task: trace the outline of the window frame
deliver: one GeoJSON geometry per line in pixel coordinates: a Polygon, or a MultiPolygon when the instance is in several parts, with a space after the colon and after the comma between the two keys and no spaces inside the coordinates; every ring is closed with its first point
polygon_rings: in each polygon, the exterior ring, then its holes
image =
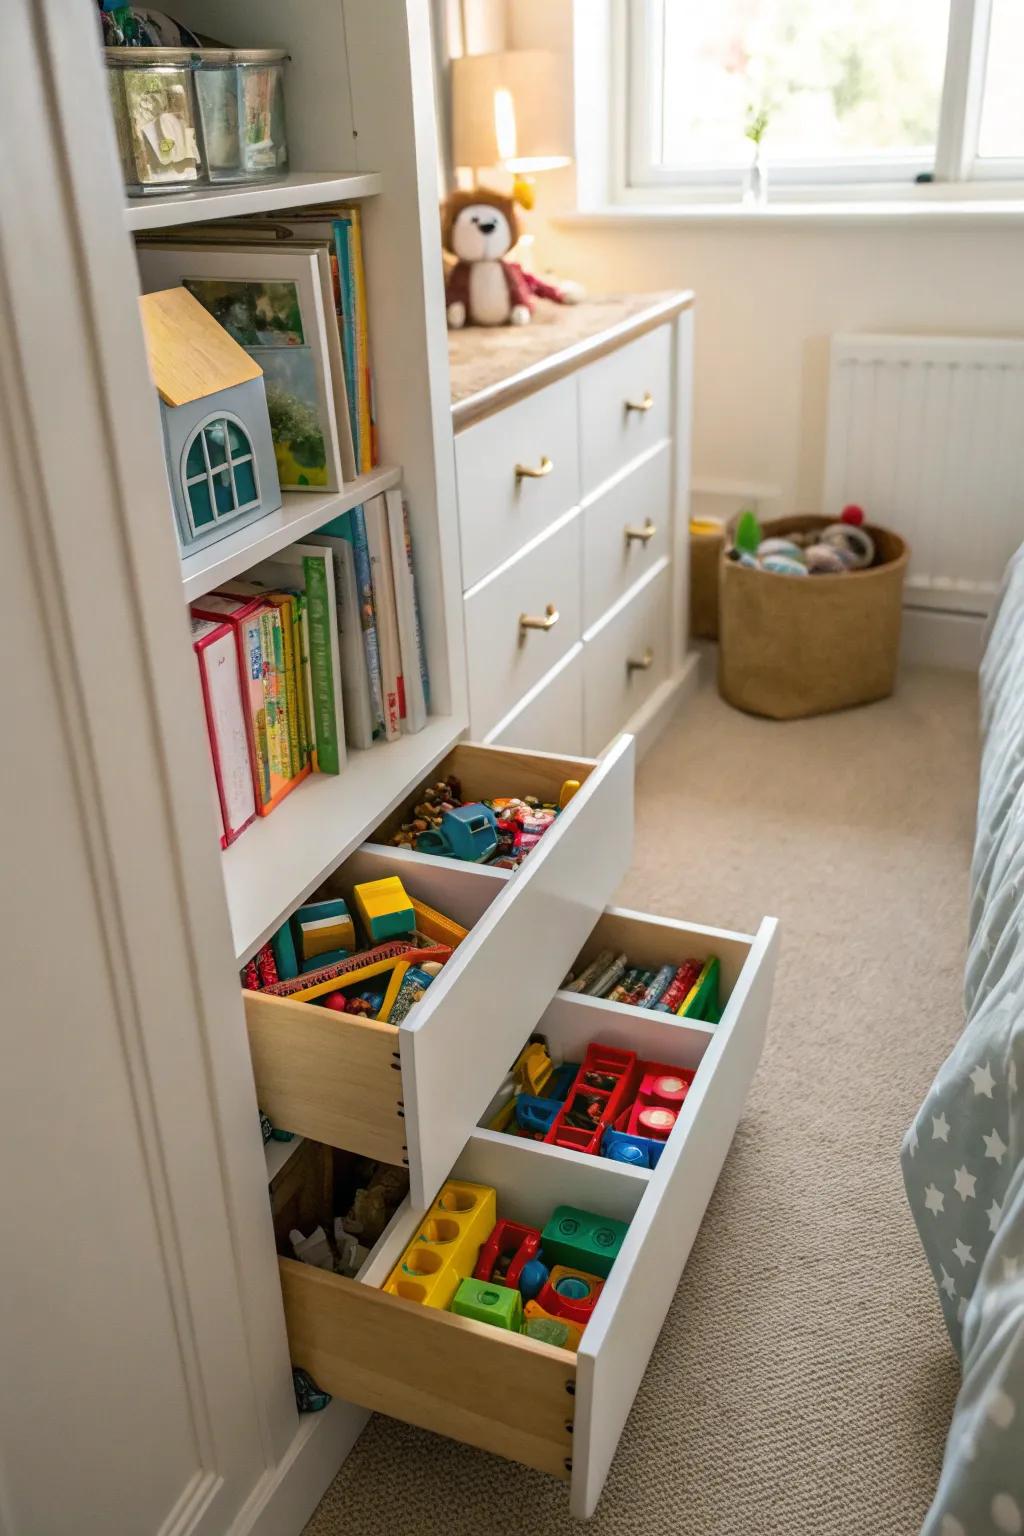
{"type": "Polygon", "coordinates": [[[180,481],[185,511],[193,537],[197,538],[258,508],[263,503],[257,459],[252,434],[244,421],[234,412],[220,408],[201,419],[186,436],[180,455],[180,481]],[[232,423],[238,430],[248,445],[248,452],[236,455],[231,448],[230,435],[225,431],[225,459],[223,464],[211,465],[206,435],[208,428],[216,422],[232,423]],[[196,525],[190,492],[193,486],[206,483],[213,519],[196,525]],[[214,480],[226,467],[229,475],[234,506],[223,514],[218,510],[214,480]],[[243,503],[240,499],[235,474],[235,466],[250,464],[255,488],[255,498],[243,503]],[[187,466],[188,457],[197,438],[202,448],[204,472],[190,476],[187,466]]]}
{"type": "MultiPolygon", "coordinates": [[[[935,157],[879,156],[845,163],[767,160],[770,190],[783,188],[788,202],[840,197],[850,200],[933,199],[938,185],[942,196],[992,190],[993,183],[1024,182],[1024,158],[984,158],[977,154],[993,0],[950,0],[950,16],[935,157]]],[[[654,56],[653,30],[660,27],[666,0],[614,0],[612,15],[613,97],[617,130],[613,143],[612,191],[618,203],[736,202],[743,181],[744,167],[709,164],[680,168],[661,165],[655,157],[651,140],[652,104],[661,90],[661,70],[651,70],[654,56]]]]}

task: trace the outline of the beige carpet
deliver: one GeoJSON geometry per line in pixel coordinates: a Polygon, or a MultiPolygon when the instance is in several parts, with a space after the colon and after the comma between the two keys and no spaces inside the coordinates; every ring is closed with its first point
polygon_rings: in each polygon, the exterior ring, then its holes
{"type": "MultiPolygon", "coordinates": [[[[925,1513],[936,1479],[958,1374],[903,1196],[897,1158],[901,1134],[959,1028],[968,866],[973,827],[976,758],[974,681],[953,673],[907,673],[896,698],[860,711],[781,726],[735,714],[706,688],[650,754],[639,772],[635,863],[618,899],[638,908],[751,931],[765,912],[782,919],[782,950],[768,1043],[734,1144],[624,1434],[598,1511],[588,1530],[599,1536],[912,1536],[925,1513]]],[[[365,1432],[307,1528],[307,1536],[482,1536],[494,1531],[551,1536],[569,1527],[566,1489],[551,1479],[378,1416],[365,1432]]]]}

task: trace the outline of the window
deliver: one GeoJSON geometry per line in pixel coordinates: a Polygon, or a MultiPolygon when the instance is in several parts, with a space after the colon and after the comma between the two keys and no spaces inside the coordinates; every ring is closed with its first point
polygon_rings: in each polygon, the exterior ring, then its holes
{"type": "Polygon", "coordinates": [[[186,442],[182,456],[182,485],[193,534],[199,535],[218,522],[228,520],[258,506],[260,499],[257,469],[251,442],[241,421],[231,414],[221,413],[209,417],[195,428],[186,442]]]}
{"type": "Polygon", "coordinates": [[[772,186],[813,188],[858,183],[904,189],[919,181],[1024,174],[1024,98],[1019,79],[1024,53],[1024,0],[622,0],[628,17],[628,105],[626,190],[735,193],[751,160],[759,117],[764,121],[762,152],[772,186]]]}

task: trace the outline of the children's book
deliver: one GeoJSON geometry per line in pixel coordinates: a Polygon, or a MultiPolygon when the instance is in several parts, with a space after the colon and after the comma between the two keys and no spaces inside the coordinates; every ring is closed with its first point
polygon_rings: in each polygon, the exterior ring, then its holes
{"type": "MultiPolygon", "coordinates": [[[[270,628],[268,642],[272,647],[276,670],[280,675],[274,679],[276,687],[273,702],[275,726],[280,719],[287,741],[287,777],[299,774],[310,758],[305,720],[305,701],[300,692],[301,674],[301,651],[298,639],[300,596],[289,592],[265,590],[263,584],[233,579],[220,589],[222,594],[251,598],[265,595],[265,600],[278,611],[279,629],[270,628]]],[[[282,749],[280,761],[283,770],[286,757],[282,749]]],[[[268,718],[268,734],[272,724],[268,718]]]]}
{"type": "Polygon", "coordinates": [[[401,733],[402,699],[401,659],[386,503],[384,496],[376,496],[366,503],[365,509],[378,637],[385,718],[385,739],[396,740],[401,733]]]}
{"type": "Polygon", "coordinates": [[[256,806],[241,688],[238,653],[234,630],[230,624],[191,616],[193,647],[196,653],[222,829],[221,846],[228,846],[255,818],[256,806]]]}
{"type": "Polygon", "coordinates": [[[364,750],[373,745],[374,720],[364,646],[353,550],[347,539],[316,533],[307,542],[321,544],[331,551],[333,558],[339,633],[339,644],[347,742],[353,749],[364,750]]]}
{"type": "Polygon", "coordinates": [[[248,600],[240,596],[232,597],[214,593],[208,595],[192,606],[193,617],[230,624],[235,636],[248,750],[257,812],[262,815],[270,810],[272,797],[267,732],[267,715],[264,682],[264,661],[261,618],[268,605],[260,599],[248,600]]]}
{"type": "Polygon", "coordinates": [[[322,527],[315,536],[317,541],[328,541],[339,537],[349,543],[352,551],[356,580],[358,611],[370,697],[374,737],[384,737],[384,711],[377,624],[364,508],[359,506],[333,519],[322,527]]]}
{"type": "Polygon", "coordinates": [[[281,550],[270,560],[261,563],[248,572],[250,582],[265,586],[268,592],[283,589],[305,596],[305,628],[309,679],[308,692],[311,704],[316,770],[336,775],[345,763],[345,734],[333,561],[331,552],[319,545],[296,543],[281,550]]]}
{"type": "Polygon", "coordinates": [[[391,489],[385,496],[400,655],[400,694],[402,729],[408,733],[416,733],[425,726],[428,712],[427,674],[418,614],[412,547],[407,508],[399,489],[391,489]]]}

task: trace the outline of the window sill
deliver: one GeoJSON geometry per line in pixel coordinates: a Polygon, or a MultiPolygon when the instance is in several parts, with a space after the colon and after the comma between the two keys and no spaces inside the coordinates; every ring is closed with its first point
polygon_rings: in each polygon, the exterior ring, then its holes
{"type": "Polygon", "coordinates": [[[972,227],[1018,227],[1024,225],[1024,196],[980,198],[973,196],[941,199],[850,199],[791,201],[770,199],[766,206],[758,208],[740,203],[707,202],[613,205],[552,215],[555,226],[600,228],[635,227],[719,227],[742,226],[745,233],[754,228],[909,227],[962,229],[972,227]]]}

